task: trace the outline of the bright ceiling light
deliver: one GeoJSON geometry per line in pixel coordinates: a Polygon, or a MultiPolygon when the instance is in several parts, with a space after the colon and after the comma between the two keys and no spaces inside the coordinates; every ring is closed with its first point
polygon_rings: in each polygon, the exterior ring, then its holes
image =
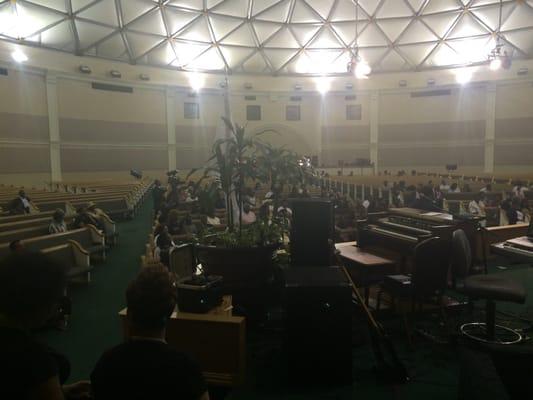
{"type": "Polygon", "coordinates": [[[356,64],[354,71],[354,73],[357,79],[368,79],[368,76],[371,72],[371,68],[369,64],[364,60],[360,59],[356,64]]]}
{"type": "Polygon", "coordinates": [[[489,66],[490,70],[495,71],[501,68],[502,64],[502,62],[500,58],[495,58],[491,60],[489,66]]]}
{"type": "Polygon", "coordinates": [[[191,87],[194,91],[198,91],[202,89],[204,87],[205,81],[205,76],[201,74],[197,73],[190,73],[189,76],[189,83],[191,87]]]}
{"type": "Polygon", "coordinates": [[[472,71],[471,69],[461,68],[455,72],[456,81],[460,84],[466,84],[471,81],[472,77],[472,71]]]}
{"type": "Polygon", "coordinates": [[[316,80],[316,88],[321,94],[325,94],[326,93],[330,90],[331,84],[330,79],[324,78],[320,78],[316,80]]]}
{"type": "Polygon", "coordinates": [[[18,63],[22,63],[28,61],[28,57],[22,51],[17,49],[11,53],[11,57],[14,58],[12,59],[18,63]]]}

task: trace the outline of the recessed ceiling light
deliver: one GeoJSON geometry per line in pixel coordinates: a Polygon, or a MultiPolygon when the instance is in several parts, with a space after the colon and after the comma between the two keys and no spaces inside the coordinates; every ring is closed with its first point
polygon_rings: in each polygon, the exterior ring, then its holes
{"type": "Polygon", "coordinates": [[[116,78],[121,78],[121,76],[122,76],[120,71],[116,70],[111,70],[110,73],[111,77],[116,78]]]}
{"type": "Polygon", "coordinates": [[[91,74],[92,71],[90,67],[86,65],[80,65],[79,67],[79,71],[82,73],[87,74],[91,74]]]}
{"type": "Polygon", "coordinates": [[[18,63],[22,63],[28,61],[28,58],[25,53],[24,53],[20,50],[17,49],[11,53],[11,57],[14,58],[12,59],[18,63]]]}

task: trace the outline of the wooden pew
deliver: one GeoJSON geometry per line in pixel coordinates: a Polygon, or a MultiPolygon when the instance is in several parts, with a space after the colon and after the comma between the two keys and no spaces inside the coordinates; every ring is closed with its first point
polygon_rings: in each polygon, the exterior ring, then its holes
{"type": "Polygon", "coordinates": [[[84,278],[87,283],[89,283],[91,278],[91,271],[93,268],[90,263],[90,258],[89,253],[84,250],[79,243],[70,239],[67,243],[60,245],[43,249],[40,252],[65,266],[67,274],[67,278],[70,280],[74,280],[81,277],[84,278]]]}

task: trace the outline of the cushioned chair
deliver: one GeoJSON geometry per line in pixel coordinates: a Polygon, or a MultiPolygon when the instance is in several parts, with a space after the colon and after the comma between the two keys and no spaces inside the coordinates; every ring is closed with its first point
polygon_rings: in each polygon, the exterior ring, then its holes
{"type": "Polygon", "coordinates": [[[495,301],[503,301],[523,304],[526,299],[526,290],[519,282],[503,277],[498,274],[491,274],[469,275],[472,262],[472,257],[470,245],[465,233],[461,230],[455,230],[452,237],[452,270],[454,285],[457,291],[466,295],[470,298],[486,299],[486,311],[485,322],[474,322],[465,324],[460,327],[461,332],[469,338],[486,343],[511,344],[520,342],[522,338],[520,333],[507,327],[495,324],[495,301]]]}
{"type": "MultiPolygon", "coordinates": [[[[450,262],[450,251],[449,253],[450,242],[436,237],[432,237],[417,244],[414,250],[413,265],[412,274],[409,276],[397,275],[386,276],[378,294],[377,303],[377,310],[380,306],[382,291],[389,293],[393,300],[397,298],[411,301],[412,311],[415,311],[417,306],[422,307],[422,305],[436,299],[440,308],[441,314],[446,323],[446,316],[442,299],[447,286],[447,280],[450,262]]],[[[404,320],[409,340],[410,338],[409,329],[405,314],[403,314],[404,320]]]]}

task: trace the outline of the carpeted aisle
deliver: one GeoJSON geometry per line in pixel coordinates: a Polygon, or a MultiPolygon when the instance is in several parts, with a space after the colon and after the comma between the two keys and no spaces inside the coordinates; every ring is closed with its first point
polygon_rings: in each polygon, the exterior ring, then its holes
{"type": "Polygon", "coordinates": [[[152,223],[152,206],[151,197],[147,196],[147,200],[141,207],[136,217],[132,220],[118,223],[119,239],[118,245],[109,251],[106,261],[95,265],[92,275],[92,282],[88,285],[77,285],[71,288],[70,293],[73,305],[72,317],[68,329],[64,332],[52,330],[40,334],[41,338],[54,348],[68,357],[71,363],[72,370],[69,381],[76,381],[82,379],[88,379],[93,367],[103,351],[122,341],[121,330],[117,312],[125,306],[125,291],[129,281],[136,275],[140,267],[140,258],[146,243],[148,233],[152,223]]]}

